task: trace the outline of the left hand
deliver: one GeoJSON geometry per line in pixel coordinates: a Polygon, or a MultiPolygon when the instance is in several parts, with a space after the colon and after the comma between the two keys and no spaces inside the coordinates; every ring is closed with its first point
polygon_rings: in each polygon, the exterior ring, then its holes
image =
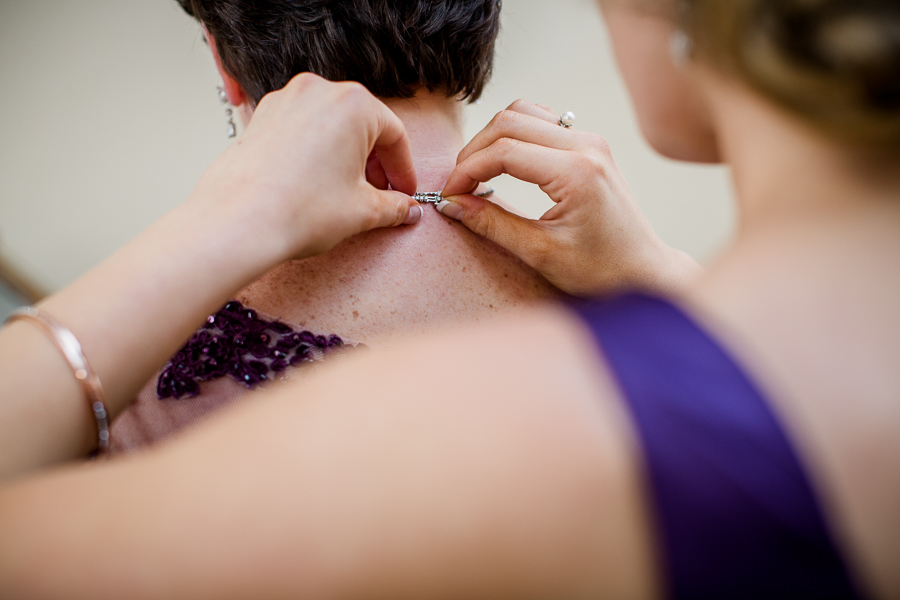
{"type": "Polygon", "coordinates": [[[223,236],[251,226],[259,233],[254,244],[271,243],[278,260],[302,258],[322,253],[348,237],[371,229],[412,223],[422,215],[417,203],[410,196],[416,192],[416,178],[406,130],[399,118],[360,84],[349,82],[332,83],[307,72],[296,77],[283,89],[266,95],[259,103],[245,132],[205,173],[190,202],[208,204],[209,212],[225,216],[223,236]]]}
{"type": "Polygon", "coordinates": [[[463,150],[442,194],[448,200],[437,207],[443,214],[461,221],[466,227],[504,247],[541,273],[552,283],[567,293],[582,296],[609,292],[622,287],[641,287],[670,292],[701,270],[688,255],[666,245],[657,235],[641,211],[617,165],[605,140],[601,136],[560,127],[558,116],[547,107],[519,100],[500,113],[463,150]],[[504,173],[539,186],[557,204],[538,220],[531,220],[512,214],[494,203],[470,194],[478,185],[504,173]]]}

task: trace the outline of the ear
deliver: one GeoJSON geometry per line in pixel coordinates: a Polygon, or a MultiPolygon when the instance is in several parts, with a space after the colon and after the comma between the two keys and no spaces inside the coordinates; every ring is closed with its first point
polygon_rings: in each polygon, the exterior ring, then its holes
{"type": "Polygon", "coordinates": [[[239,107],[245,104],[248,99],[246,93],[240,84],[227,73],[223,66],[214,37],[208,32],[205,26],[203,26],[203,31],[213,56],[218,71],[223,82],[223,86],[229,103],[235,107],[239,107]]]}

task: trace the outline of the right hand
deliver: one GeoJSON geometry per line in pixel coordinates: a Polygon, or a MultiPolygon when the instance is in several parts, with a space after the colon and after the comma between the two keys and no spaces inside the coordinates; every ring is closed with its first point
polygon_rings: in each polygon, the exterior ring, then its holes
{"type": "Polygon", "coordinates": [[[500,113],[463,149],[442,193],[448,202],[440,205],[441,212],[462,222],[467,228],[507,249],[543,275],[552,283],[569,294],[585,296],[608,292],[625,287],[642,287],[669,292],[701,269],[689,256],[668,246],[659,238],[642,213],[615,162],[606,141],[601,136],[560,127],[558,116],[547,107],[519,100],[500,113]],[[486,182],[503,173],[537,185],[557,204],[538,220],[531,220],[512,214],[494,203],[470,194],[480,182],[486,182]]]}
{"type": "Polygon", "coordinates": [[[416,177],[406,130],[399,118],[357,82],[333,83],[308,72],[294,77],[284,89],[266,95],[257,107],[245,132],[205,173],[189,203],[203,203],[210,214],[225,215],[229,226],[254,229],[256,244],[270,244],[276,259],[302,258],[322,253],[348,237],[375,228],[414,223],[423,213],[411,196],[416,190],[416,177]],[[394,190],[385,189],[389,182],[394,190]]]}

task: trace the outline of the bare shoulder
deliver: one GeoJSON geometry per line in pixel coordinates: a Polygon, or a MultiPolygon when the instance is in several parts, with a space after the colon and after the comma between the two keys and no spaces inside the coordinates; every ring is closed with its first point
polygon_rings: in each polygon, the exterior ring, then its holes
{"type": "MultiPolygon", "coordinates": [[[[305,595],[328,597],[652,597],[655,593],[653,546],[629,423],[588,336],[575,318],[557,307],[525,311],[472,328],[400,344],[389,350],[367,353],[322,370],[306,383],[294,384],[240,408],[157,452],[97,469],[85,485],[67,488],[68,505],[81,494],[115,497],[114,506],[104,501],[114,520],[125,520],[137,505],[143,512],[142,524],[132,524],[131,533],[147,536],[150,546],[130,557],[154,572],[172,574],[162,587],[208,586],[190,591],[223,597],[305,595]]],[[[105,567],[122,561],[121,551],[92,562],[105,567]]]]}
{"type": "Polygon", "coordinates": [[[900,245],[893,230],[880,236],[880,227],[869,227],[844,235],[850,239],[839,245],[817,244],[814,251],[797,258],[786,250],[794,240],[781,241],[771,250],[737,253],[694,293],[691,301],[725,341],[763,390],[792,441],[811,478],[832,529],[858,577],[865,582],[876,597],[896,597],[900,592],[900,520],[897,509],[900,504],[900,389],[900,321],[895,310],[900,293],[900,279],[882,275],[893,267],[873,268],[881,262],[893,266],[900,257],[900,245]],[[876,239],[878,252],[864,249],[876,239]]]}

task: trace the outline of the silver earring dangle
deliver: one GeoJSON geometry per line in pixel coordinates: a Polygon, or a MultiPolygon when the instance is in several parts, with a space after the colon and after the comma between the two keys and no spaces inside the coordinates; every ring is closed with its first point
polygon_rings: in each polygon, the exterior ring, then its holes
{"type": "Polygon", "coordinates": [[[235,138],[237,134],[237,129],[233,117],[233,110],[231,106],[229,106],[227,95],[223,87],[221,86],[217,88],[219,99],[223,106],[226,106],[225,112],[227,120],[226,130],[227,136],[230,139],[235,138]]]}
{"type": "Polygon", "coordinates": [[[676,29],[670,36],[669,47],[673,63],[677,66],[683,66],[690,62],[693,52],[693,40],[686,32],[680,29],[676,29]]]}

